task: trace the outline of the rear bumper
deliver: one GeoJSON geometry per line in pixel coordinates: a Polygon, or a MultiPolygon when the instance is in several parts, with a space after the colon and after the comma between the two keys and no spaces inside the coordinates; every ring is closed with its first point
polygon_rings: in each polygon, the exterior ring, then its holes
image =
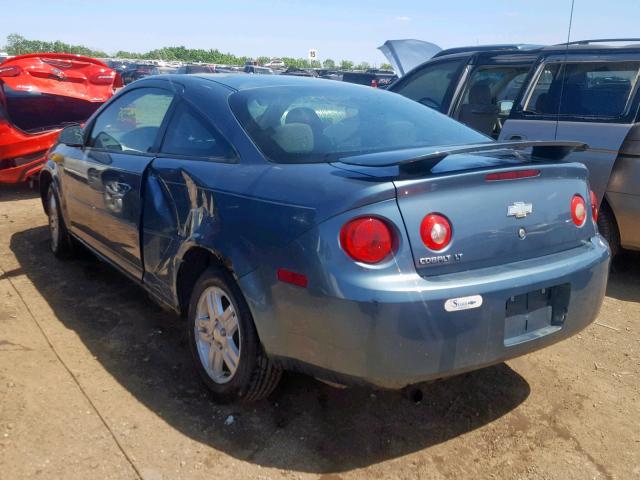
{"type": "Polygon", "coordinates": [[[608,275],[610,253],[605,241],[598,235],[578,248],[539,258],[489,268],[427,278],[407,273],[399,273],[395,276],[383,275],[373,281],[369,272],[365,288],[357,277],[331,280],[318,291],[272,282],[267,291],[259,291],[257,285],[264,283],[255,276],[272,274],[256,272],[241,278],[241,286],[250,304],[262,342],[270,355],[283,359],[288,366],[303,365],[325,379],[353,383],[366,383],[388,388],[400,388],[413,383],[444,377],[493,364],[534,351],[569,337],[589,325],[597,317],[605,292],[608,275]],[[567,313],[560,328],[549,329],[547,333],[516,344],[505,340],[506,303],[511,297],[559,285],[570,285],[567,313]],[[484,303],[478,308],[447,313],[443,305],[447,299],[481,294],[484,303]]]}
{"type": "Polygon", "coordinates": [[[59,133],[59,129],[36,134],[27,134],[7,124],[0,124],[0,184],[12,184],[25,182],[35,175],[39,173],[45,162],[45,153],[54,143],[59,133]],[[18,166],[6,168],[2,168],[2,160],[20,157],[28,157],[33,156],[39,152],[43,152],[40,157],[18,166]]]}
{"type": "Polygon", "coordinates": [[[3,169],[0,169],[0,184],[13,184],[26,182],[32,177],[37,178],[37,176],[44,166],[45,160],[45,154],[42,157],[26,164],[15,167],[3,169]]]}

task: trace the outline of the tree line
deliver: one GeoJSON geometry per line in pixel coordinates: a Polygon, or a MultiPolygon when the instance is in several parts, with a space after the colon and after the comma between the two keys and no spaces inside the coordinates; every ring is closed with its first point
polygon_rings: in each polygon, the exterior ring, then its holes
{"type": "MultiPolygon", "coordinates": [[[[270,61],[270,57],[262,56],[255,59],[247,56],[239,56],[229,53],[224,53],[216,49],[193,49],[182,46],[159,48],[144,53],[123,51],[119,51],[112,55],[100,50],[95,50],[82,45],[74,45],[59,41],[48,41],[31,40],[15,33],[7,36],[7,43],[4,49],[9,55],[18,55],[30,53],[47,52],[79,54],[92,57],[107,58],[119,58],[149,60],[156,60],[210,63],[232,65],[241,65],[250,60],[256,60],[263,65],[270,61]]],[[[323,61],[310,61],[304,58],[280,57],[287,67],[304,68],[338,68],[347,70],[354,69],[366,69],[371,67],[366,61],[357,64],[349,60],[342,60],[338,62],[328,58],[323,61]]],[[[391,69],[390,65],[382,63],[381,68],[391,69]]]]}

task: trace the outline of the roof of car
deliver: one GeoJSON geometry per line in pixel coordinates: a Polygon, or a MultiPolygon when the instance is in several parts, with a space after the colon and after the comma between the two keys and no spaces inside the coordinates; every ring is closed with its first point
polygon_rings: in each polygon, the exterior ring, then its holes
{"type": "MultiPolygon", "coordinates": [[[[302,86],[317,85],[322,81],[315,78],[287,75],[254,75],[239,73],[231,73],[201,74],[199,73],[187,76],[177,75],[166,75],[154,77],[157,79],[165,78],[185,83],[205,81],[213,81],[238,91],[261,87],[284,86],[302,86]]],[[[337,85],[351,85],[340,82],[323,82],[322,86],[337,85]]]]}
{"type": "Polygon", "coordinates": [[[493,51],[498,52],[516,52],[521,51],[523,52],[535,50],[543,48],[543,45],[525,44],[495,44],[491,45],[481,45],[471,46],[455,47],[442,50],[434,55],[432,58],[437,58],[449,55],[463,53],[472,53],[493,51]]]}

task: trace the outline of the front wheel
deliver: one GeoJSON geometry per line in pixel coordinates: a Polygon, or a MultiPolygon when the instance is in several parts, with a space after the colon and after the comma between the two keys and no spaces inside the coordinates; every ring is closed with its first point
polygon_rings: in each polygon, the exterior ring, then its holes
{"type": "Polygon", "coordinates": [[[225,403],[239,401],[256,401],[269,395],[277,385],[282,372],[265,354],[259,340],[250,312],[238,287],[229,274],[220,268],[209,268],[199,277],[191,296],[188,315],[188,334],[192,353],[197,371],[218,402],[225,403]]]}
{"type": "Polygon", "coordinates": [[[72,251],[72,243],[62,216],[60,208],[59,199],[53,185],[50,185],[47,194],[47,208],[48,222],[50,237],[50,247],[55,256],[59,258],[65,258],[69,257],[72,251]]]}

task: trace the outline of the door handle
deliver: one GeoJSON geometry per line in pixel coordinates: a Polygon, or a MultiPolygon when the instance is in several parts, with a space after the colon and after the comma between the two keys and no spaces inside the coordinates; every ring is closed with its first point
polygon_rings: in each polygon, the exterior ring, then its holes
{"type": "Polygon", "coordinates": [[[512,135],[507,139],[509,140],[518,141],[527,139],[524,136],[520,135],[512,135]]]}
{"type": "Polygon", "coordinates": [[[125,183],[114,181],[112,182],[106,182],[105,187],[106,193],[113,198],[122,198],[131,190],[131,186],[125,183]]]}

